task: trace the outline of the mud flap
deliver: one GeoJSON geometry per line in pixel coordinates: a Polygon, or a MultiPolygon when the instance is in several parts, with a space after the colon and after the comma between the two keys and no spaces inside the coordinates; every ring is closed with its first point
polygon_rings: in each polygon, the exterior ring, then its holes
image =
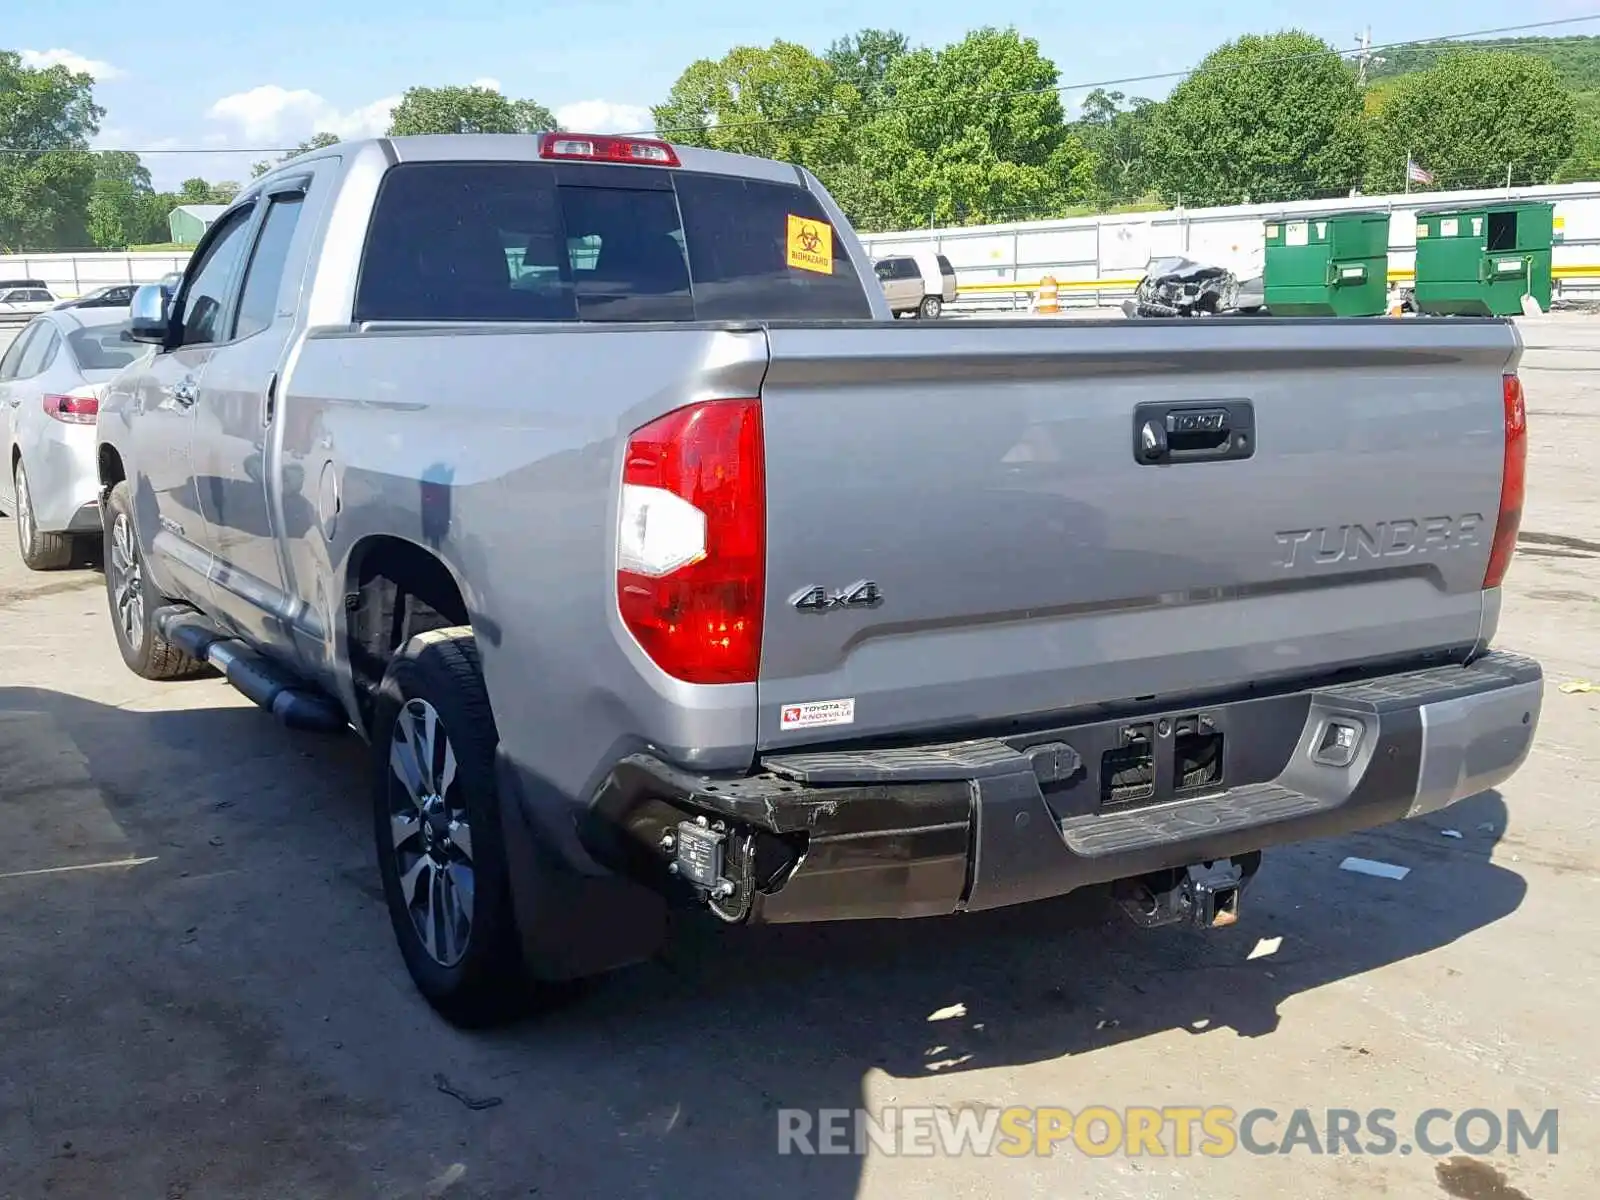
{"type": "Polygon", "coordinates": [[[583,874],[560,862],[530,816],[530,799],[503,758],[497,762],[501,822],[514,909],[527,973],[535,980],[550,982],[579,980],[650,959],[664,944],[667,928],[667,907],[658,894],[621,876],[583,874]]]}

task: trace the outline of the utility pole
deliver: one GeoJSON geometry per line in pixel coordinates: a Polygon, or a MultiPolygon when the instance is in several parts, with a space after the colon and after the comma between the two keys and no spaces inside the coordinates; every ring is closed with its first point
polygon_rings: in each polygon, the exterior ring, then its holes
{"type": "Polygon", "coordinates": [[[1369,66],[1383,65],[1387,61],[1382,57],[1372,53],[1371,30],[1369,25],[1365,30],[1357,35],[1357,47],[1355,58],[1357,65],[1357,87],[1364,89],[1368,82],[1369,66]]]}

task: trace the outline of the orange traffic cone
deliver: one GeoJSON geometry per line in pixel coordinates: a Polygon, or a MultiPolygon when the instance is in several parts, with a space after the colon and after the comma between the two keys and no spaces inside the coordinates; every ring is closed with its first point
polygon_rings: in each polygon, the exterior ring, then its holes
{"type": "Polygon", "coordinates": [[[1053,276],[1047,274],[1041,281],[1035,292],[1035,312],[1042,314],[1056,314],[1060,313],[1059,300],[1059,291],[1057,282],[1053,276]]]}

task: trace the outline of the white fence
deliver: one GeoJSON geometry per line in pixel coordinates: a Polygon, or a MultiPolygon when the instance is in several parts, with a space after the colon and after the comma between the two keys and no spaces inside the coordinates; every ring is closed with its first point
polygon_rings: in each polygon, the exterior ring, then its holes
{"type": "Polygon", "coordinates": [[[1422,208],[1488,205],[1512,200],[1554,202],[1557,240],[1553,256],[1556,294],[1571,300],[1600,297],[1600,182],[1553,186],[1438,192],[1076,218],[984,226],[902,231],[862,235],[872,258],[924,249],[944,254],[957,271],[960,309],[1027,307],[1040,278],[1051,274],[1059,284],[1061,303],[1085,306],[1115,303],[1131,294],[1151,257],[1179,255],[1227,266],[1244,279],[1262,272],[1266,223],[1272,219],[1313,217],[1354,209],[1383,209],[1390,212],[1389,271],[1391,283],[1409,283],[1415,258],[1415,213],[1422,208]]]}
{"type": "Polygon", "coordinates": [[[0,255],[0,278],[21,278],[40,279],[60,298],[71,298],[110,284],[155,282],[168,272],[182,268],[189,258],[188,251],[139,253],[119,252],[85,252],[0,255]]]}

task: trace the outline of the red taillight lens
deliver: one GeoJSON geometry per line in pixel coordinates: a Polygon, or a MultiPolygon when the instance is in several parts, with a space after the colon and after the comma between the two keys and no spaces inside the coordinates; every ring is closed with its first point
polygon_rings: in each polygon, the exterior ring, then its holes
{"type": "Polygon", "coordinates": [[[540,153],[542,158],[616,162],[676,167],[681,164],[671,145],[658,140],[609,136],[563,133],[548,133],[541,136],[540,153]]]}
{"type": "Polygon", "coordinates": [[[1500,587],[1515,551],[1525,496],[1527,433],[1525,397],[1519,378],[1515,375],[1505,375],[1503,381],[1505,438],[1500,500],[1496,527],[1483,587],[1487,589],[1500,587]]]}
{"type": "Polygon", "coordinates": [[[765,513],[764,452],[759,401],[719,399],[675,410],[631,434],[627,447],[620,498],[617,558],[617,593],[621,619],[651,659],[669,675],[692,684],[753,683],[759,670],[765,581],[765,513]]]}
{"type": "Polygon", "coordinates": [[[96,396],[46,394],[43,398],[43,410],[52,418],[63,423],[91,425],[97,422],[99,400],[96,396]]]}

